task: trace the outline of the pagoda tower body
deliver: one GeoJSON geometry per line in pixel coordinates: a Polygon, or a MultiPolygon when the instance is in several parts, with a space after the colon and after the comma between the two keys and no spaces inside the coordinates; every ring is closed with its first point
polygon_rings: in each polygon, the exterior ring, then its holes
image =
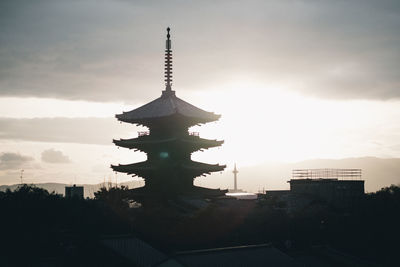
{"type": "Polygon", "coordinates": [[[146,161],[125,165],[112,165],[112,170],[142,177],[145,181],[145,190],[153,192],[188,192],[194,189],[193,181],[197,177],[223,170],[227,166],[216,164],[207,164],[191,160],[191,154],[196,151],[221,146],[223,141],[203,139],[197,134],[187,131],[190,127],[218,120],[220,116],[196,107],[178,98],[172,88],[172,55],[170,35],[168,27],[165,55],[165,89],[160,97],[151,102],[131,111],[116,115],[116,118],[120,121],[147,127],[149,132],[139,132],[138,138],[114,140],[112,141],[118,146],[145,152],[148,156],[146,161]]]}

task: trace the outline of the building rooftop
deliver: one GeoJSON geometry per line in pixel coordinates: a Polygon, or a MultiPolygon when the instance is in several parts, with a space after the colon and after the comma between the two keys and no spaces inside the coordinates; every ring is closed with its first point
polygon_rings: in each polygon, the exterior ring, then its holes
{"type": "Polygon", "coordinates": [[[160,263],[164,261],[169,258],[165,254],[153,248],[153,247],[139,239],[135,238],[125,237],[127,238],[122,238],[106,239],[101,242],[106,247],[114,251],[119,255],[125,258],[138,267],[155,266],[160,263]]]}
{"type": "Polygon", "coordinates": [[[265,244],[261,245],[253,245],[233,247],[220,248],[189,251],[179,253],[175,256],[175,260],[185,266],[195,267],[200,266],[215,266],[222,267],[227,266],[231,267],[238,266],[301,266],[296,263],[295,260],[286,254],[275,248],[270,244],[265,244]]]}
{"type": "Polygon", "coordinates": [[[171,255],[167,255],[139,239],[138,238],[121,238],[107,239],[102,241],[103,245],[113,251],[118,255],[123,257],[136,266],[143,267],[148,266],[171,267],[179,267],[216,266],[221,267],[228,266],[230,267],[241,266],[299,266],[293,258],[277,249],[270,244],[252,245],[232,247],[215,248],[199,250],[184,251],[175,253],[171,255]]]}

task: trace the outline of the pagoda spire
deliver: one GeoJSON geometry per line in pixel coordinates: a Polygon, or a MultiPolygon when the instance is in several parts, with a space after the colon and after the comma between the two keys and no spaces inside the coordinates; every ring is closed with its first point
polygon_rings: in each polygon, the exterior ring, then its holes
{"type": "Polygon", "coordinates": [[[168,26],[167,31],[166,49],[165,52],[165,70],[164,74],[165,80],[165,84],[166,86],[165,91],[170,92],[173,90],[171,89],[172,83],[172,53],[171,46],[170,33],[170,29],[168,26]]]}

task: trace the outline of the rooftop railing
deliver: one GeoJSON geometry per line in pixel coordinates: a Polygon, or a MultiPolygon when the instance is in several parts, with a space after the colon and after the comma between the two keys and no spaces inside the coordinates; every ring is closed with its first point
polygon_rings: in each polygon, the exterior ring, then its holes
{"type": "MultiPolygon", "coordinates": [[[[139,137],[141,136],[145,136],[150,135],[150,131],[138,131],[138,135],[139,137]]],[[[199,137],[199,132],[189,132],[189,133],[190,136],[194,136],[199,137]]]]}
{"type": "Polygon", "coordinates": [[[296,169],[292,170],[292,179],[361,179],[362,174],[362,170],[360,169],[331,169],[325,168],[327,169],[296,169]]]}

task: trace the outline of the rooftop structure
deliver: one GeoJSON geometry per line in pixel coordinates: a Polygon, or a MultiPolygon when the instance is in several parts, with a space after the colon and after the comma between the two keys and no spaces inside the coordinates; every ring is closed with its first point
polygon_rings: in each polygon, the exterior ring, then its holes
{"type": "Polygon", "coordinates": [[[353,179],[360,180],[361,178],[361,173],[362,173],[361,169],[333,169],[325,168],[323,169],[296,169],[292,170],[292,179],[353,179]]]}
{"type": "Polygon", "coordinates": [[[112,140],[118,146],[137,150],[147,153],[147,161],[124,165],[111,165],[114,171],[126,173],[130,175],[142,177],[145,181],[145,188],[153,192],[187,192],[194,189],[193,180],[197,177],[223,170],[227,166],[216,164],[207,164],[191,160],[191,154],[196,151],[221,146],[223,141],[200,138],[198,134],[188,132],[188,128],[198,125],[218,120],[221,116],[203,110],[192,105],[177,97],[172,88],[172,55],[170,35],[170,31],[168,27],[165,54],[165,88],[160,97],[147,104],[128,112],[116,115],[119,121],[148,127],[149,132],[140,132],[137,138],[112,140]]]}

